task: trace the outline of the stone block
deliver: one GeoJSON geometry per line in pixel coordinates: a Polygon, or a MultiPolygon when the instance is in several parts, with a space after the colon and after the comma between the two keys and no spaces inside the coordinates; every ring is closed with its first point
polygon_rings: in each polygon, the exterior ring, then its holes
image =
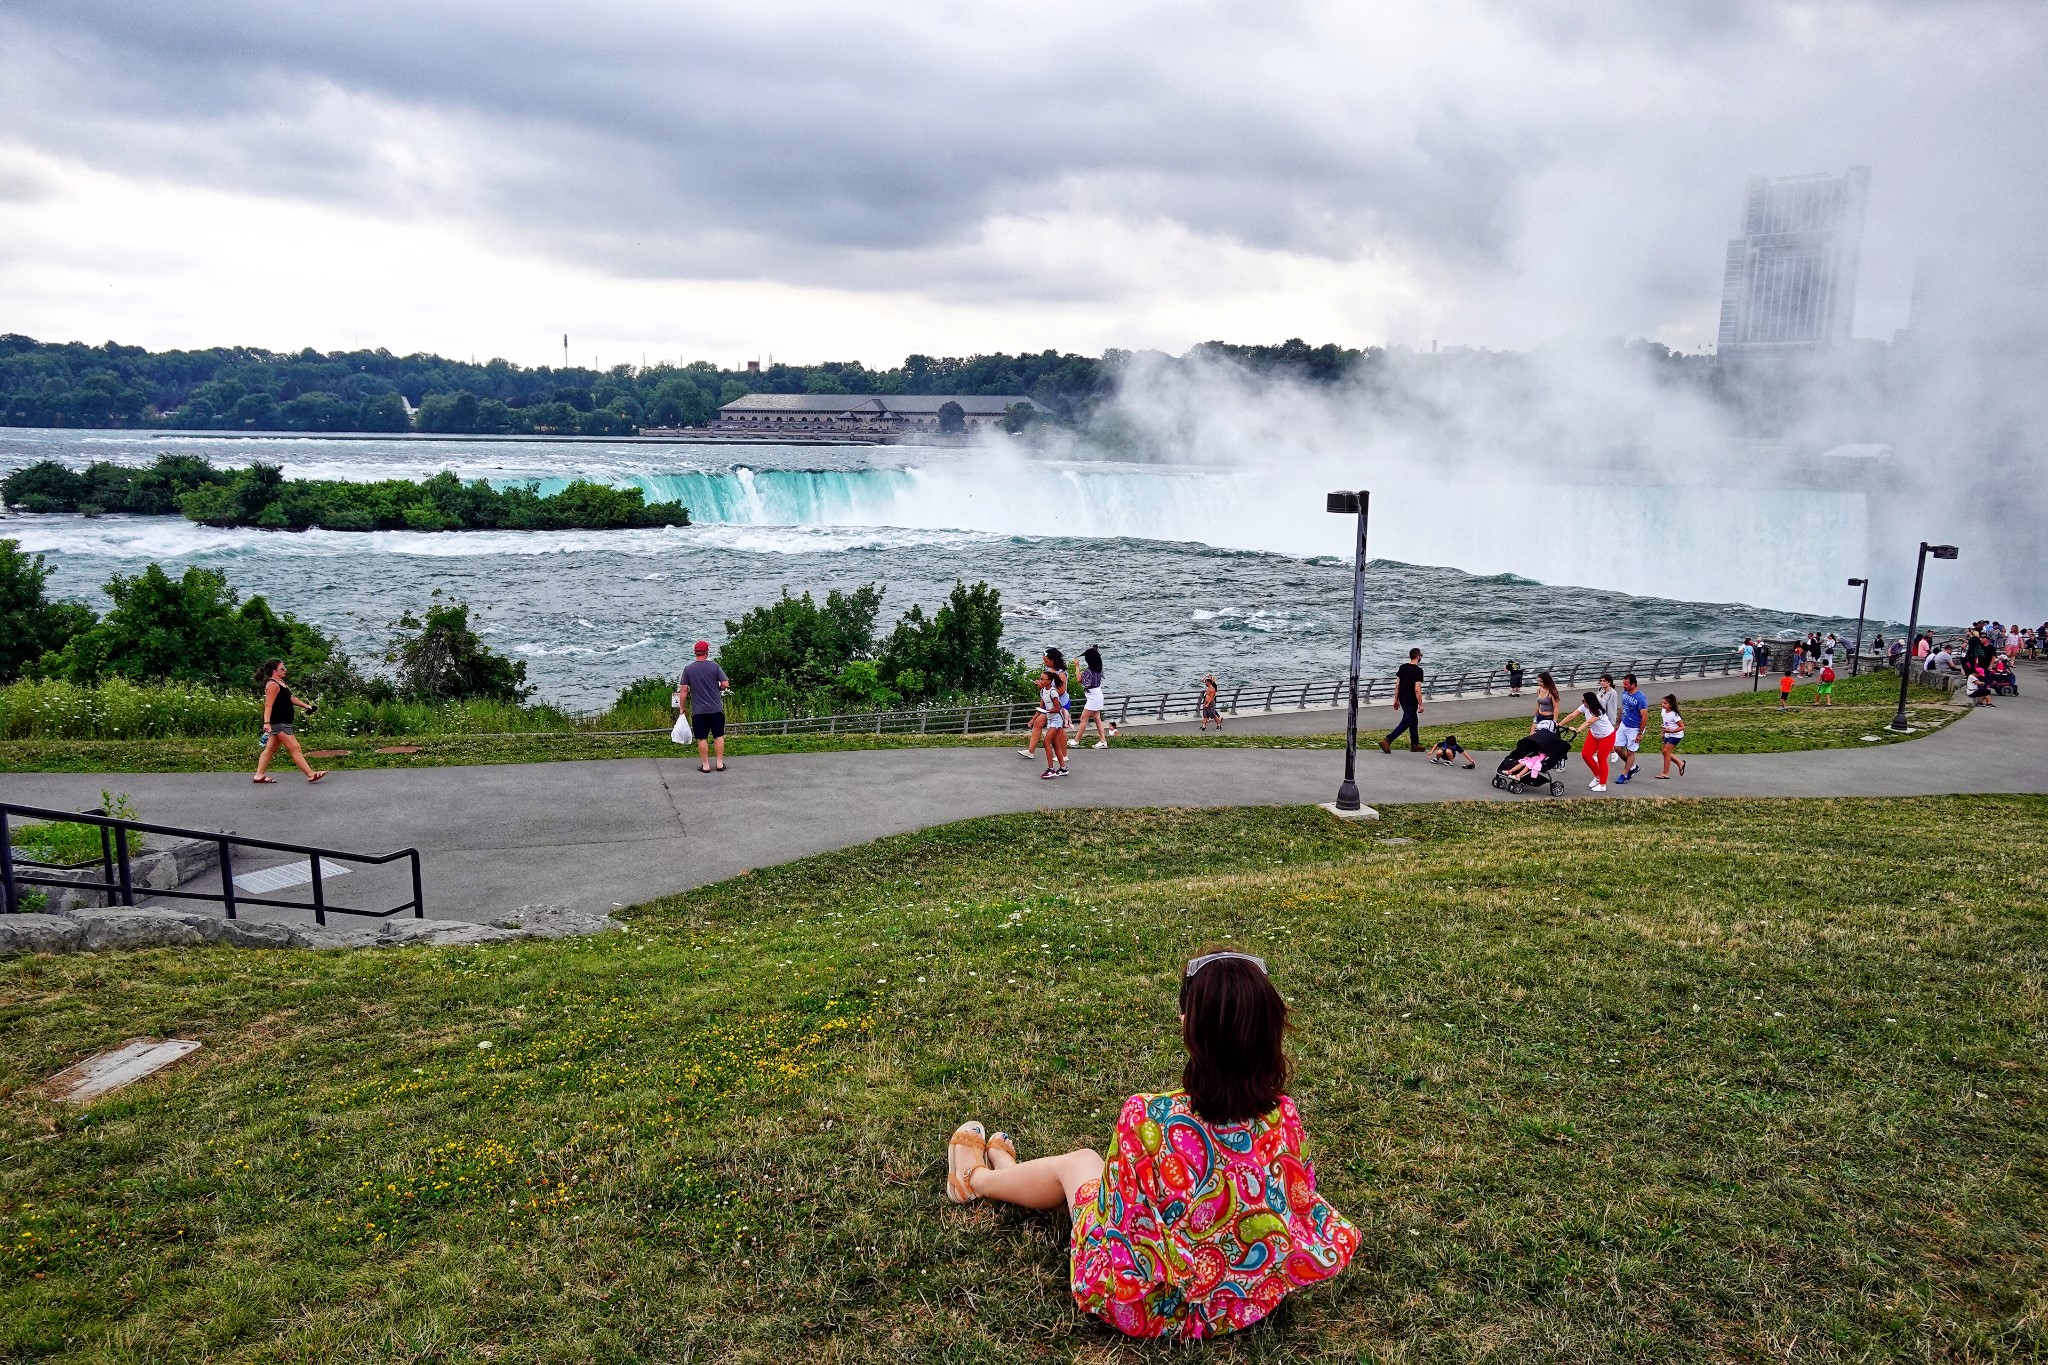
{"type": "Polygon", "coordinates": [[[67,916],[83,933],[82,949],[86,951],[130,950],[163,947],[196,946],[207,941],[206,937],[183,917],[158,911],[118,909],[84,909],[70,912],[67,916]]]}
{"type": "Polygon", "coordinates": [[[526,935],[539,938],[557,938],[597,934],[620,927],[606,911],[577,909],[566,905],[542,903],[522,906],[490,921],[492,925],[502,928],[523,930],[526,935]]]}
{"type": "Polygon", "coordinates": [[[79,925],[59,915],[43,914],[0,915],[0,956],[30,953],[67,953],[77,951],[83,944],[84,934],[79,925]]]}
{"type": "Polygon", "coordinates": [[[387,921],[381,925],[374,941],[375,946],[386,947],[417,945],[440,946],[465,946],[513,941],[529,937],[524,931],[464,921],[407,919],[387,921]]]}

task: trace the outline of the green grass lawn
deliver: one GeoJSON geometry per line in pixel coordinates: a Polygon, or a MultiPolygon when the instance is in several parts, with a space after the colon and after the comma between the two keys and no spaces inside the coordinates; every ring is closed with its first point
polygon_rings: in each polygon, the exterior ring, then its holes
{"type": "MultiPolygon", "coordinates": [[[[1837,709],[1812,708],[1812,687],[1795,694],[1796,706],[1780,714],[1776,699],[1741,694],[1686,703],[1687,753],[1773,752],[1897,742],[1943,726],[1961,713],[1937,690],[1916,688],[1910,712],[1916,735],[1897,737],[1884,727],[1894,708],[1880,697],[1884,680],[1867,678],[1840,684],[1837,709]]],[[[558,735],[351,737],[330,742],[348,755],[314,760],[317,766],[345,769],[511,763],[673,756],[686,753],[663,733],[636,735],[588,732],[558,735]],[[416,747],[417,753],[379,754],[378,748],[416,747]]],[[[256,752],[252,738],[170,740],[0,740],[0,772],[145,772],[253,770],[256,752]]],[[[1019,735],[846,735],[733,737],[728,752],[739,755],[920,747],[1015,746],[1019,735]]],[[[1119,743],[1135,747],[1341,748],[1342,716],[1332,712],[1333,734],[1306,736],[1227,732],[1221,735],[1151,734],[1134,726],[1119,743]]],[[[1506,750],[1528,730],[1526,719],[1510,719],[1425,728],[1428,742],[1454,731],[1468,748],[1506,750]]],[[[1361,712],[1361,743],[1371,742],[1392,720],[1386,707],[1361,712]]],[[[307,741],[309,751],[327,747],[327,741],[307,741]]],[[[289,767],[282,755],[273,766],[289,767]]]]}
{"type": "Polygon", "coordinates": [[[1352,1270],[1204,1354],[1255,1361],[2038,1360],[2048,1345],[2048,798],[1636,803],[1624,829],[1594,804],[1403,806],[1372,826],[1341,826],[1315,810],[1084,813],[975,820],[776,868],[645,907],[626,931],[591,940],[345,954],[194,951],[0,960],[0,1358],[114,1361],[962,1361],[1181,1358],[1123,1343],[1077,1315],[1065,1297],[1065,1217],[943,1201],[941,1143],[963,1116],[1013,1131],[1027,1155],[1104,1141],[1122,1096],[1175,1083],[1178,965],[1202,942],[1224,938],[1264,954],[1297,1015],[1290,1051],[1324,1190],[1365,1234],[1352,1270]],[[208,1045],[191,1063],[75,1113],[32,1099],[24,1087],[94,1049],[141,1034],[197,1036],[208,1045]]]}

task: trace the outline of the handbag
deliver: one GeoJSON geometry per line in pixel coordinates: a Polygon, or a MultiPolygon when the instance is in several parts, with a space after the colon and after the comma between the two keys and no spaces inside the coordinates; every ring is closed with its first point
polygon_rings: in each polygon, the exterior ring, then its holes
{"type": "Polygon", "coordinates": [[[671,731],[671,740],[677,744],[688,744],[693,742],[694,737],[688,712],[679,710],[678,716],[671,731]]]}

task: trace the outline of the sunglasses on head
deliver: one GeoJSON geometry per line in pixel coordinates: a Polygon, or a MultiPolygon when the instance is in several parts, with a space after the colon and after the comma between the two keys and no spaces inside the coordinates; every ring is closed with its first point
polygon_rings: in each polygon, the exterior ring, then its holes
{"type": "Polygon", "coordinates": [[[1246,961],[1256,965],[1263,974],[1266,969],[1266,965],[1261,957],[1239,952],[1219,952],[1200,956],[1187,963],[1184,978],[1192,978],[1205,966],[1214,962],[1230,959],[1246,961]]]}

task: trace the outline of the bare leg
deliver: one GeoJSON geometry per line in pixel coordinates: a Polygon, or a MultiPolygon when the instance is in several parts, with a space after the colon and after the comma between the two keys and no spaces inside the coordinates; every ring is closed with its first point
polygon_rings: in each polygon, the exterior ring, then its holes
{"type": "Polygon", "coordinates": [[[1079,1150],[1010,1165],[1006,1154],[991,1153],[992,1159],[1005,1164],[975,1169],[968,1179],[974,1193],[988,1199],[1039,1209],[1071,1207],[1073,1196],[1085,1182],[1100,1178],[1104,1165],[1102,1155],[1090,1149],[1079,1150]]]}
{"type": "Polygon", "coordinates": [[[725,756],[725,736],[721,734],[716,737],[714,742],[717,767],[723,768],[725,756]]]}
{"type": "Polygon", "coordinates": [[[259,756],[259,760],[254,773],[255,778],[260,779],[266,776],[268,768],[284,737],[279,734],[271,734],[259,756]]]}
{"type": "Polygon", "coordinates": [[[302,773],[310,779],[315,775],[303,754],[302,749],[295,736],[291,735],[275,736],[272,742],[273,746],[281,738],[293,762],[302,773]]]}
{"type": "Polygon", "coordinates": [[[709,769],[710,765],[709,740],[701,738],[696,741],[700,759],[700,771],[709,769]]]}

